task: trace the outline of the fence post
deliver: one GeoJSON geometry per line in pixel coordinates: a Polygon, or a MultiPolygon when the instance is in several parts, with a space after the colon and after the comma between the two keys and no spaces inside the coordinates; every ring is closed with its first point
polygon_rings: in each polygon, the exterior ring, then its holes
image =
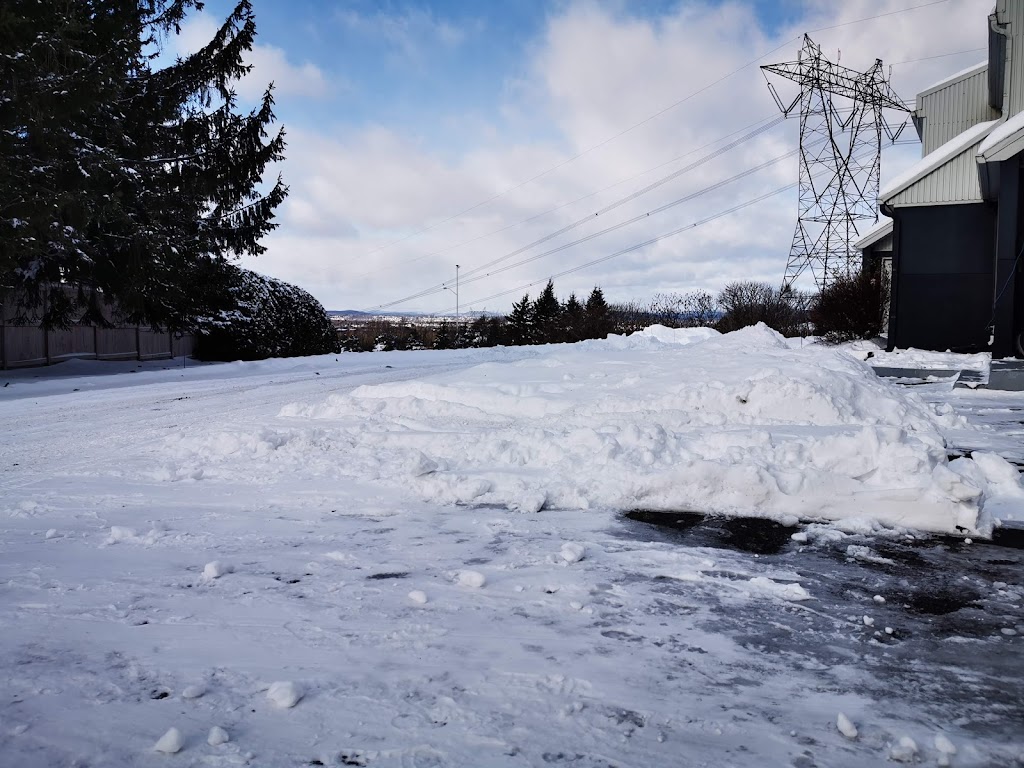
{"type": "Polygon", "coordinates": [[[51,363],[49,337],[49,330],[45,324],[45,315],[47,311],[47,295],[44,291],[42,299],[43,319],[41,325],[43,333],[44,353],[46,364],[48,367],[51,363]]]}
{"type": "Polygon", "coordinates": [[[7,306],[6,302],[0,302],[0,370],[6,370],[7,368],[6,322],[6,310],[7,306]]]}
{"type": "Polygon", "coordinates": [[[137,360],[142,361],[141,338],[141,331],[140,326],[141,325],[137,324],[135,330],[136,352],[137,360]]]}

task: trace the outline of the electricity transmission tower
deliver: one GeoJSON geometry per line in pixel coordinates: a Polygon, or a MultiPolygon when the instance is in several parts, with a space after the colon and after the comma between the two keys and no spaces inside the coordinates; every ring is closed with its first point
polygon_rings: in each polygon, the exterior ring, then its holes
{"type": "Polygon", "coordinates": [[[894,133],[884,118],[883,109],[910,112],[891,88],[879,59],[864,73],[827,60],[819,47],[806,34],[797,61],[762,66],[769,88],[783,114],[788,117],[799,106],[800,131],[799,212],[783,285],[788,288],[808,268],[820,290],[835,278],[858,270],[860,254],[851,246],[878,218],[876,205],[879,189],[882,131],[894,142],[906,125],[905,121],[894,133]],[[769,72],[798,83],[801,92],[787,106],[766,76],[769,72]]]}

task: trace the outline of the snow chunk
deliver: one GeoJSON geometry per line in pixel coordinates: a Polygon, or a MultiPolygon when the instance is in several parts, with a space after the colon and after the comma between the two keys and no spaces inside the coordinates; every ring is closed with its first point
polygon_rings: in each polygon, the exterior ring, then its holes
{"type": "Polygon", "coordinates": [[[108,543],[114,543],[131,540],[136,538],[136,533],[134,529],[122,526],[111,526],[109,536],[107,540],[108,543]]]}
{"type": "Polygon", "coordinates": [[[916,761],[918,754],[918,747],[915,741],[909,736],[903,736],[899,739],[897,744],[892,746],[890,750],[889,759],[896,762],[908,763],[916,761]]]}
{"type": "Polygon", "coordinates": [[[183,690],[181,696],[185,699],[196,699],[202,697],[207,691],[205,684],[195,684],[187,687],[183,690]]]}
{"type": "Polygon", "coordinates": [[[218,726],[215,726],[210,729],[207,741],[211,746],[217,746],[229,742],[230,738],[229,734],[222,728],[218,726]]]}
{"type": "Polygon", "coordinates": [[[56,528],[52,528],[47,530],[45,534],[45,539],[52,539],[58,536],[58,532],[56,528]]]}
{"type": "Polygon", "coordinates": [[[481,572],[470,570],[463,570],[458,572],[457,577],[457,582],[463,586],[473,588],[480,588],[484,586],[486,582],[486,577],[481,572]]]}
{"type": "Polygon", "coordinates": [[[562,545],[560,552],[561,558],[570,564],[578,562],[584,558],[586,551],[584,545],[574,542],[567,542],[562,545]]]}
{"type": "Polygon", "coordinates": [[[234,566],[220,561],[211,561],[205,565],[203,572],[203,577],[209,580],[213,580],[219,578],[223,575],[234,571],[234,566]]]}
{"type": "Polygon", "coordinates": [[[972,453],[971,458],[980,470],[989,484],[991,493],[1014,498],[1024,498],[1024,488],[1021,484],[1020,475],[1016,467],[1002,457],[994,453],[977,451],[972,453]]]}
{"type": "Polygon", "coordinates": [[[855,740],[858,736],[858,730],[852,722],[844,713],[840,712],[837,717],[836,724],[838,730],[844,737],[850,740],[855,740]]]}
{"type": "Polygon", "coordinates": [[[420,590],[413,590],[408,593],[408,598],[414,602],[420,604],[426,604],[428,600],[427,596],[425,592],[420,590]]]}
{"type": "Polygon", "coordinates": [[[171,727],[153,746],[154,751],[166,754],[176,754],[184,747],[184,740],[180,731],[176,727],[171,727]]]}
{"type": "Polygon", "coordinates": [[[874,620],[871,616],[863,615],[863,621],[864,625],[870,627],[874,626],[874,620]]]}
{"type": "Polygon", "coordinates": [[[937,733],[934,738],[934,745],[939,754],[937,765],[941,767],[947,767],[952,765],[952,756],[957,753],[957,747],[942,733],[937,733]]]}
{"type": "Polygon", "coordinates": [[[811,599],[811,595],[799,583],[789,583],[777,582],[765,577],[754,577],[747,582],[753,591],[788,601],[803,601],[811,599]]]}
{"type": "Polygon", "coordinates": [[[302,699],[303,693],[296,683],[289,681],[280,681],[272,684],[267,691],[267,697],[277,706],[283,708],[292,708],[302,699]]]}

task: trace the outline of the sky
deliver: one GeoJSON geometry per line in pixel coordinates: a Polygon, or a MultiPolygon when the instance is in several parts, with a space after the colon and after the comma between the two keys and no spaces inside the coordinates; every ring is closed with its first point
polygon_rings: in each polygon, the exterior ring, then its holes
{"type": "MultiPolygon", "coordinates": [[[[454,312],[467,310],[504,312],[527,291],[534,296],[552,276],[561,299],[600,286],[610,301],[649,301],[655,294],[717,289],[734,280],[782,281],[798,212],[795,188],[759,199],[796,182],[798,134],[797,120],[789,119],[607,212],[609,206],[690,165],[779,114],[759,65],[794,60],[807,32],[831,59],[862,70],[882,58],[898,96],[909,101],[923,88],[984,59],[990,0],[576,0],[253,0],[259,36],[247,59],[254,69],[237,87],[243,101],[256,99],[273,80],[279,121],[287,133],[286,159],[269,170],[281,173],[291,190],[262,256],[242,258],[242,266],[296,284],[333,310],[454,312]],[[780,157],[780,161],[702,194],[696,193],[780,157]],[[572,244],[635,217],[642,220],[572,244]],[[694,198],[657,213],[657,208],[689,196],[694,198]]],[[[232,3],[214,0],[192,15],[171,48],[180,54],[209,41],[232,3]]],[[[882,184],[920,158],[912,126],[882,153],[882,184]]],[[[774,80],[783,98],[796,96],[796,84],[774,80]]],[[[906,116],[893,112],[886,117],[897,127],[906,116]]]]}

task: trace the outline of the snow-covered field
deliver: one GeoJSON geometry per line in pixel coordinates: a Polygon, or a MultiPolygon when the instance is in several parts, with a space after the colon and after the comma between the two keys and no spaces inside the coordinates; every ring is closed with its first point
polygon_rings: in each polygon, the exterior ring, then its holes
{"type": "Polygon", "coordinates": [[[788,343],[762,326],[727,335],[656,328],[632,337],[549,347],[365,354],[220,365],[73,364],[0,376],[0,765],[696,766],[861,766],[896,758],[968,766],[1012,765],[1024,751],[1020,637],[1024,588],[1016,549],[973,571],[995,518],[1024,518],[1024,492],[1008,456],[1017,439],[977,415],[1024,408],[1024,395],[899,387],[880,378],[848,351],[788,343]],[[809,523],[780,553],[753,554],[674,538],[621,516],[628,510],[707,513],[809,523]],[[942,594],[969,594],[968,628],[904,611],[918,582],[932,584],[940,573],[942,594]],[[919,542],[899,527],[975,537],[977,544],[919,542]]]}

